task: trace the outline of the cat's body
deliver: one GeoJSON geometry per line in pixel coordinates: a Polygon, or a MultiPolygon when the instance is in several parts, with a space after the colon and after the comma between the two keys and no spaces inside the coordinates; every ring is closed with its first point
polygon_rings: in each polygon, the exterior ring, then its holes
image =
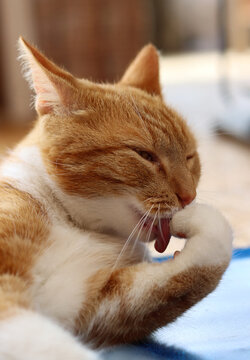
{"type": "Polygon", "coordinates": [[[200,173],[200,168],[194,138],[181,118],[163,103],[160,92],[157,54],[152,46],[146,47],[130,67],[118,85],[96,85],[87,81],[76,79],[47,60],[35,49],[21,40],[22,52],[28,67],[36,94],[36,106],[39,116],[36,126],[1,165],[0,172],[0,359],[92,359],[96,355],[78,343],[70,333],[79,335],[83,342],[95,347],[117,344],[141,339],[156,329],[172,321],[215,288],[230,260],[232,236],[229,226],[217,211],[204,205],[194,205],[174,214],[193,200],[200,173]],[[185,249],[173,259],[161,264],[151,262],[145,243],[156,238],[156,250],[165,251],[170,235],[170,226],[172,235],[185,235],[188,239],[185,249]]]}

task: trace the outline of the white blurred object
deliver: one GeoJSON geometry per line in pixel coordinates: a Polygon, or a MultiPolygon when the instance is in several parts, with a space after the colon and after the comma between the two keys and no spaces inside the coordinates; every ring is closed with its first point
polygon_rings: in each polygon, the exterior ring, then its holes
{"type": "Polygon", "coordinates": [[[239,53],[230,51],[223,55],[223,60],[220,53],[199,53],[161,57],[161,75],[164,97],[168,105],[172,106],[178,110],[184,117],[197,135],[206,137],[217,129],[226,134],[230,134],[245,140],[250,141],[250,52],[239,53]]]}
{"type": "Polygon", "coordinates": [[[250,141],[250,97],[248,98],[239,94],[232,97],[230,101],[225,101],[224,109],[218,117],[217,126],[218,130],[223,133],[234,136],[245,141],[250,141]]]}

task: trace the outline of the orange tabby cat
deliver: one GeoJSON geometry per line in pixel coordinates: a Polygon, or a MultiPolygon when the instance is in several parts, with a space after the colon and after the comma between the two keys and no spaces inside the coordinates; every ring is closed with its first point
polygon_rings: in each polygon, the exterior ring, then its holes
{"type": "Polygon", "coordinates": [[[172,321],[214,289],[217,285],[230,260],[232,237],[230,227],[219,212],[206,205],[194,204],[182,209],[194,200],[200,173],[200,167],[195,140],[183,119],[163,102],[159,81],[158,54],[151,44],[142,50],[117,85],[97,84],[75,77],[58,67],[21,38],[20,48],[28,79],[35,92],[35,107],[39,116],[34,128],[0,166],[0,359],[46,360],[53,359],[96,359],[96,353],[81,344],[73,335],[78,335],[83,343],[97,348],[141,339],[156,329],[172,321]],[[163,253],[170,239],[171,234],[189,239],[183,251],[173,259],[163,263],[151,263],[145,242],[155,240],[155,249],[163,253]]]}

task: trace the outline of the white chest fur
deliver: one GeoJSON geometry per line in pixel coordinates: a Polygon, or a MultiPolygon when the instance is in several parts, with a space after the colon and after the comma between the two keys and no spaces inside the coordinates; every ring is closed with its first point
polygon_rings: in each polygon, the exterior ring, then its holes
{"type": "Polygon", "coordinates": [[[50,234],[48,241],[49,245],[38,259],[32,271],[32,275],[34,280],[31,290],[31,294],[35,308],[45,314],[54,318],[68,328],[73,327],[73,323],[85,300],[87,289],[87,279],[104,265],[103,261],[98,264],[98,254],[102,251],[101,244],[95,243],[89,234],[70,227],[58,225],[53,225],[50,234]]]}
{"type": "MultiPolygon", "coordinates": [[[[75,320],[88,296],[89,284],[88,279],[100,269],[107,269],[111,272],[116,261],[123,247],[124,243],[117,238],[105,236],[100,234],[87,232],[66,226],[60,225],[54,225],[51,229],[50,235],[48,240],[50,244],[38,259],[32,271],[32,275],[34,282],[31,288],[31,294],[33,301],[34,307],[41,312],[57,320],[69,329],[73,328],[75,320]]],[[[145,245],[139,242],[135,248],[130,245],[123,254],[122,264],[126,264],[139,261],[145,254],[146,250],[145,245]]]]}

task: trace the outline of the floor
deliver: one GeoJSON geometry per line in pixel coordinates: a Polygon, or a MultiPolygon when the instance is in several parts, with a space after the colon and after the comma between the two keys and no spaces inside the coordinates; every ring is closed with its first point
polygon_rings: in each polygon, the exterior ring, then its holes
{"type": "Polygon", "coordinates": [[[203,166],[203,174],[199,188],[198,195],[198,200],[202,202],[208,202],[219,208],[231,224],[233,228],[235,236],[234,243],[235,247],[243,247],[250,246],[250,147],[224,137],[215,137],[210,139],[207,143],[202,144],[200,149],[203,166]]]}

